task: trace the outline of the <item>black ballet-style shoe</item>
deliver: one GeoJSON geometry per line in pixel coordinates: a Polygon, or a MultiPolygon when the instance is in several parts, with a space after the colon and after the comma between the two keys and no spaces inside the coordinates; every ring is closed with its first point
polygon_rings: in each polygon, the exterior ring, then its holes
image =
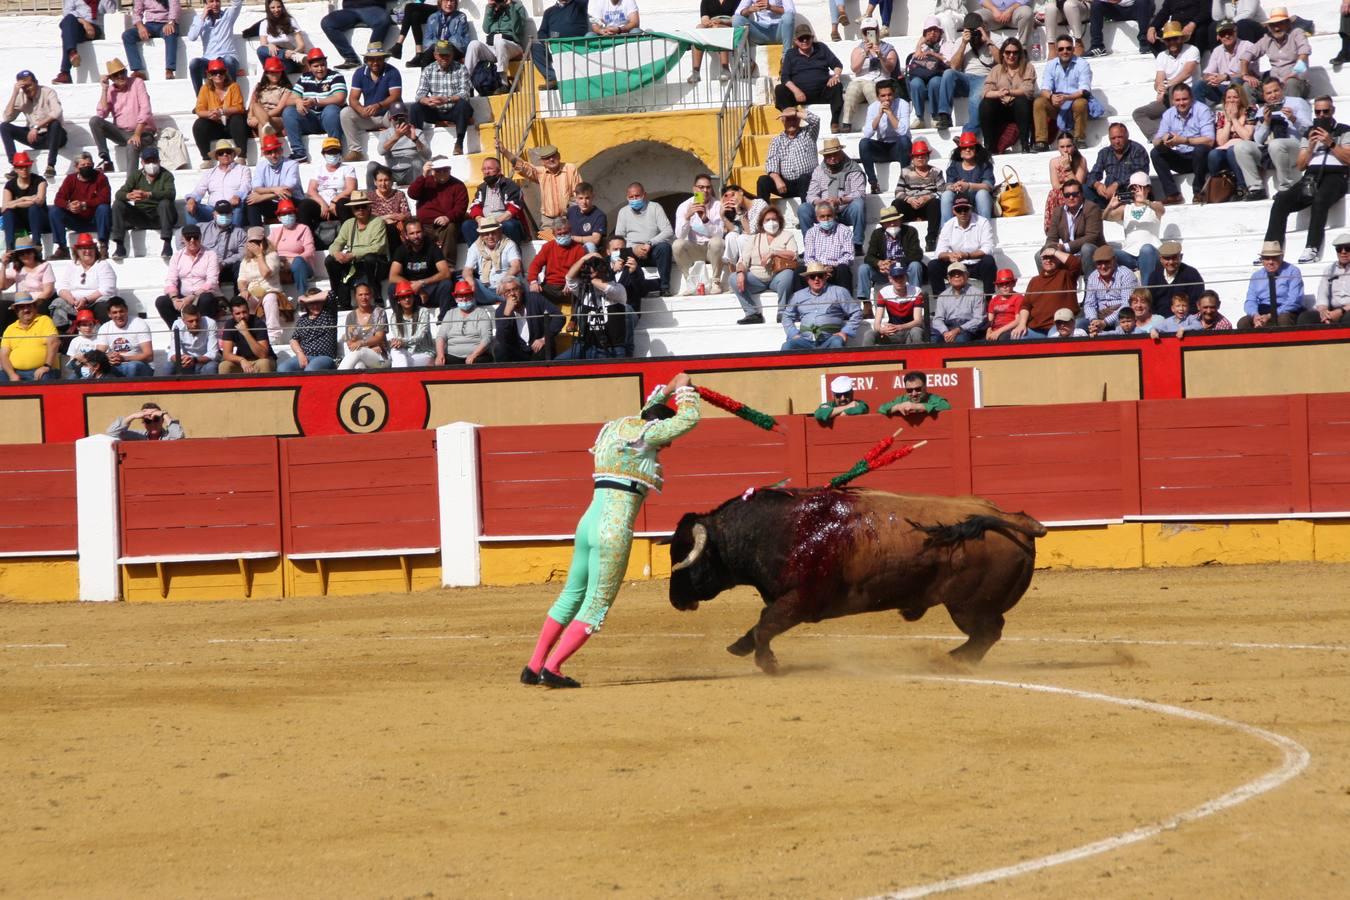
{"type": "Polygon", "coordinates": [[[525,685],[537,685],[541,683],[540,673],[533,670],[527,665],[522,670],[520,677],[520,682],[525,685]]]}
{"type": "Polygon", "coordinates": [[[540,682],[545,686],[551,688],[581,688],[581,682],[560,673],[555,673],[543,667],[539,673],[540,682]]]}

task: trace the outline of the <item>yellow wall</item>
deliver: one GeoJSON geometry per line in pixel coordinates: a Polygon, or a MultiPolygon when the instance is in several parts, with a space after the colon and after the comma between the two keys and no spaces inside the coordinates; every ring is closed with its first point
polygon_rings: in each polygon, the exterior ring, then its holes
{"type": "Polygon", "coordinates": [[[637,374],[574,379],[509,380],[490,382],[463,382],[427,383],[425,387],[428,399],[428,429],[458,421],[468,421],[483,425],[517,425],[524,422],[537,425],[592,423],[605,421],[616,410],[640,407],[643,397],[641,378],[637,374]]]}
{"type": "MultiPolygon", "coordinates": [[[[190,600],[234,600],[245,599],[244,583],[236,560],[171,563],[164,566],[168,579],[169,591],[167,597],[162,597],[155,564],[122,565],[122,597],[129,602],[150,602],[190,600]]],[[[248,599],[280,599],[283,595],[282,565],[279,558],[248,560],[252,588],[248,599]]]]}
{"type": "Polygon", "coordinates": [[[648,141],[660,142],[695,155],[711,169],[718,164],[717,127],[717,109],[646,113],[639,115],[595,115],[541,119],[536,125],[536,146],[545,142],[564,149],[563,158],[579,167],[600,153],[625,143],[648,141]]]}
{"type": "MultiPolygon", "coordinates": [[[[390,592],[403,592],[408,588],[399,557],[369,557],[325,560],[323,564],[327,577],[327,596],[346,596],[390,592]]],[[[285,567],[285,596],[325,596],[316,560],[287,560],[285,567]]],[[[407,557],[411,575],[412,591],[433,589],[441,585],[440,554],[424,554],[407,557]]]]}
{"type": "Polygon", "coordinates": [[[1108,525],[1053,529],[1036,543],[1038,568],[1121,569],[1143,566],[1143,546],[1141,536],[1141,527],[1137,522],[1108,525]]]}
{"type": "Polygon", "coordinates": [[[84,399],[89,434],[101,434],[115,418],[138,410],[144,402],[155,402],[179,420],[188,437],[199,438],[268,435],[286,436],[300,434],[295,414],[296,389],[287,388],[252,390],[214,390],[207,392],[155,392],[109,395],[89,395],[84,399]]]}
{"type": "MultiPolygon", "coordinates": [[[[549,583],[561,584],[565,581],[573,550],[572,542],[530,541],[482,543],[480,550],[482,584],[496,586],[549,583]]],[[[665,546],[653,547],[653,540],[635,537],[624,579],[638,580],[650,577],[653,554],[665,557],[663,574],[668,575],[669,561],[665,546]]]]}
{"type": "Polygon", "coordinates": [[[62,558],[0,559],[0,602],[54,602],[78,600],[78,563],[75,558],[62,558]]]}

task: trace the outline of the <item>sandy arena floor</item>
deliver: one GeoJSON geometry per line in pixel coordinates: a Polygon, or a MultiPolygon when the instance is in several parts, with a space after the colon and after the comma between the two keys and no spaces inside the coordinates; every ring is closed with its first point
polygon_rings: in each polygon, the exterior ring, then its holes
{"type": "Polygon", "coordinates": [[[7,897],[860,897],[950,884],[950,879],[1026,862],[1026,872],[954,891],[963,897],[1345,897],[1350,887],[1350,567],[1294,565],[1112,573],[1039,573],[983,667],[963,672],[944,661],[957,633],[941,609],[912,625],[888,613],[796,629],[774,643],[786,675],[773,680],[722,649],[758,616],[759,599],[743,589],[686,614],[668,607],[664,582],[626,587],[603,632],[568,667],[587,687],[559,693],[516,683],[554,588],[468,590],[344,599],[212,604],[5,606],[0,611],[0,895],[7,897]],[[1066,862],[1046,856],[1101,841],[1106,851],[1066,862]],[[1108,698],[1145,700],[1169,708],[1119,705],[1108,698]]]}

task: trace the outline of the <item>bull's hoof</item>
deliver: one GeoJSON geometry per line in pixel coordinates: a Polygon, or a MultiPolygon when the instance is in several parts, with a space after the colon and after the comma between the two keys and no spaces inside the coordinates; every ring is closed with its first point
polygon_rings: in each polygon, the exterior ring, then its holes
{"type": "Polygon", "coordinates": [[[766,656],[760,656],[756,658],[756,662],[761,671],[770,676],[776,676],[780,674],[779,665],[775,657],[771,655],[766,656]]]}
{"type": "Polygon", "coordinates": [[[913,609],[902,609],[900,612],[903,619],[907,622],[914,622],[919,620],[926,614],[927,608],[915,608],[913,609]]]}
{"type": "Polygon", "coordinates": [[[727,651],[733,655],[740,657],[745,657],[754,651],[755,647],[753,639],[746,637],[742,637],[726,647],[727,651]]]}

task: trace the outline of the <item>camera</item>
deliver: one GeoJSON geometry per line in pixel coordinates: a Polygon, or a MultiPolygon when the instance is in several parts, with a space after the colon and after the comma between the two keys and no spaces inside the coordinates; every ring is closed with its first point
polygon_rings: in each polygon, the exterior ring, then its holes
{"type": "Polygon", "coordinates": [[[1283,139],[1290,137],[1290,124],[1284,116],[1273,111],[1274,108],[1268,108],[1267,121],[1270,139],[1283,139]]]}

